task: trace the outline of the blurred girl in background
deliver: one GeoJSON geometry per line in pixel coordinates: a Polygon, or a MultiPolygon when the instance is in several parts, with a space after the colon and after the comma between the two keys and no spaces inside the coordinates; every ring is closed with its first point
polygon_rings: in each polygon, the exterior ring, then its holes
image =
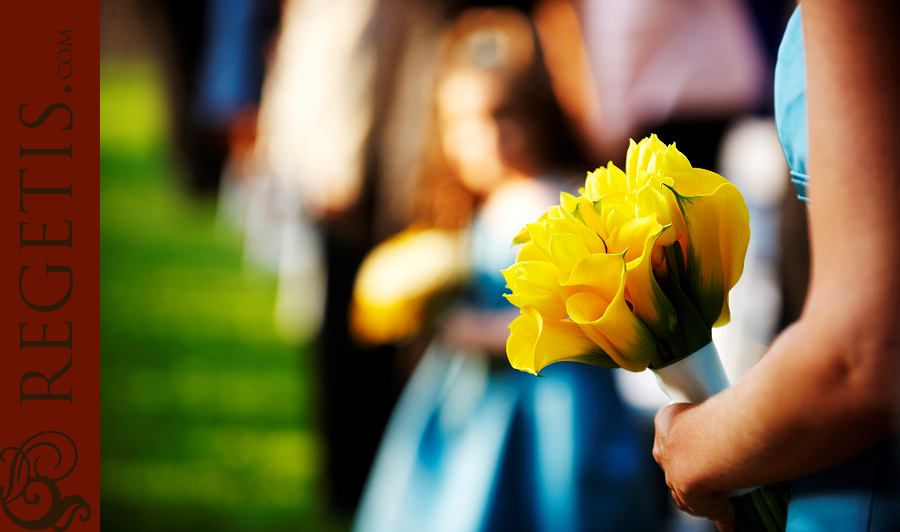
{"type": "MultiPolygon", "coordinates": [[[[555,99],[531,22],[520,12],[509,9],[465,11],[445,32],[434,91],[432,140],[423,157],[417,212],[422,225],[449,230],[460,230],[466,282],[456,303],[440,309],[436,334],[397,405],[384,437],[355,522],[356,531],[427,530],[536,530],[571,531],[604,529],[622,531],[659,529],[660,505],[653,505],[654,473],[647,446],[640,444],[634,422],[615,391],[610,370],[554,364],[542,380],[513,370],[504,356],[508,325],[518,313],[503,297],[506,284],[500,272],[515,262],[517,250],[509,247],[518,230],[558,201],[558,191],[575,188],[566,178],[568,167],[584,167],[555,99]]],[[[388,283],[409,288],[410,282],[393,282],[383,276],[399,276],[403,280],[421,277],[422,271],[447,271],[432,263],[439,254],[410,252],[416,241],[409,233],[384,245],[408,252],[380,255],[379,274],[357,278],[357,303],[388,283]]],[[[376,320],[356,319],[360,332],[376,320]]]]}

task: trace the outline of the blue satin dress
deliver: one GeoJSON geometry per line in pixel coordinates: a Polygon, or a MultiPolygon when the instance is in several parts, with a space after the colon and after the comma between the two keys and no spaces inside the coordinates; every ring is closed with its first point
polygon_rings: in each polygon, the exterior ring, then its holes
{"type": "MultiPolygon", "coordinates": [[[[900,438],[896,434],[856,457],[838,466],[791,482],[787,526],[787,532],[877,532],[900,531],[900,438]]],[[[791,177],[800,199],[807,201],[811,185],[807,171],[809,147],[806,88],[806,70],[800,7],[798,7],[788,23],[779,52],[775,75],[775,111],[778,133],[787,159],[791,168],[791,177]]]]}

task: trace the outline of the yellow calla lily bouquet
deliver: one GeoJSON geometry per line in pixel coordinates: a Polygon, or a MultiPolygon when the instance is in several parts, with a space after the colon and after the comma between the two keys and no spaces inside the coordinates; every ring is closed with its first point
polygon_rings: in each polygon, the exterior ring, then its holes
{"type": "MultiPolygon", "coordinates": [[[[676,402],[699,402],[729,386],[712,339],[711,328],[730,321],[728,294],[741,276],[750,235],[748,209],[738,189],[718,174],[692,166],[682,152],[653,136],[629,145],[624,172],[611,163],[590,173],[578,197],[562,192],[559,205],[549,209],[539,220],[526,226],[513,241],[522,245],[515,264],[502,272],[512,293],[505,296],[522,312],[509,326],[507,354],[512,367],[537,375],[547,365],[561,361],[575,361],[633,371],[653,370],[663,391],[676,402]]],[[[771,485],[734,492],[738,530],[783,532],[786,522],[786,501],[771,485]]]]}
{"type": "Polygon", "coordinates": [[[659,369],[695,353],[711,343],[711,328],[729,322],[728,292],[740,279],[750,234],[748,209],[738,189],[718,174],[693,166],[674,144],[667,146],[654,135],[637,143],[631,140],[624,171],[612,164],[589,173],[579,196],[561,193],[560,205],[550,208],[539,220],[526,226],[513,242],[523,244],[515,264],[502,272],[512,293],[505,296],[522,312],[509,326],[511,333],[507,342],[507,355],[514,368],[536,374],[552,362],[575,361],[635,371],[659,369]]]}

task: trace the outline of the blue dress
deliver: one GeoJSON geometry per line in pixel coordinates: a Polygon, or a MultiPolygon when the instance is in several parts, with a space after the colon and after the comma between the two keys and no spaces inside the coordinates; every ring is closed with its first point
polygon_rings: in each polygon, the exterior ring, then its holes
{"type": "MultiPolygon", "coordinates": [[[[835,467],[791,482],[787,526],[787,532],[877,532],[900,531],[900,438],[896,434],[856,457],[835,467]]],[[[791,178],[801,199],[807,202],[810,185],[807,167],[809,147],[806,90],[806,70],[800,7],[798,7],[788,23],[778,55],[775,76],[775,113],[779,137],[791,170],[791,178]]]]}
{"type": "MultiPolygon", "coordinates": [[[[513,370],[506,361],[492,366],[483,356],[473,356],[434,341],[421,360],[393,412],[374,463],[353,528],[354,532],[590,532],[595,531],[638,532],[661,530],[664,507],[653,503],[666,501],[656,465],[652,463],[649,442],[643,442],[637,423],[616,392],[611,370],[573,363],[558,363],[544,369],[545,379],[513,370]]],[[[487,228],[484,216],[474,219],[470,244],[473,270],[468,305],[482,309],[513,309],[502,293],[509,292],[499,271],[516,261],[509,234],[499,239],[487,228]]]]}

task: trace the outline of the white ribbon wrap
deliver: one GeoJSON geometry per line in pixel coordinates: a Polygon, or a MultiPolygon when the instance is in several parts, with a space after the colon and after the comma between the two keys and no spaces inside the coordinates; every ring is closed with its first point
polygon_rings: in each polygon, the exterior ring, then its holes
{"type": "MultiPolygon", "coordinates": [[[[657,370],[651,369],[655,375],[660,387],[673,403],[698,403],[731,386],[713,342],[681,360],[657,370]]],[[[731,497],[741,496],[756,489],[756,487],[732,491],[731,497]]]]}
{"type": "Polygon", "coordinates": [[[729,387],[729,381],[714,344],[712,342],[701,349],[681,360],[660,369],[651,369],[656,376],[659,386],[674,403],[698,403],[729,387]]]}

